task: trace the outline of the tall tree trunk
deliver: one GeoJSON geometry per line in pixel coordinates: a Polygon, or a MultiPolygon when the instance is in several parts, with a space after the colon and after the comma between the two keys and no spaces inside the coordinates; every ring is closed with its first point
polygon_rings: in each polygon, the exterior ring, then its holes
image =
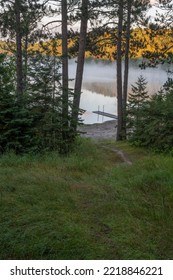
{"type": "Polygon", "coordinates": [[[119,17],[118,22],[118,28],[117,47],[117,107],[118,115],[117,134],[117,140],[122,140],[123,138],[123,134],[122,136],[123,130],[123,113],[122,94],[122,40],[123,22],[123,9],[124,1],[119,0],[119,4],[118,17],[119,17]]]}
{"type": "Polygon", "coordinates": [[[25,91],[27,85],[27,81],[28,67],[28,32],[25,36],[24,49],[24,70],[23,77],[24,87],[23,87],[25,91]]]}
{"type": "Polygon", "coordinates": [[[68,134],[69,129],[68,124],[68,30],[67,25],[68,27],[67,18],[67,0],[61,0],[62,18],[62,124],[63,128],[62,130],[63,146],[61,150],[61,152],[65,152],[64,153],[68,152],[68,134]]]}
{"type": "Polygon", "coordinates": [[[81,15],[80,37],[79,40],[79,49],[78,56],[76,73],[74,90],[74,94],[72,112],[72,127],[74,134],[76,134],[78,117],[79,111],[80,101],[82,85],[83,76],[84,64],[85,59],[86,39],[87,32],[88,16],[88,7],[89,1],[87,0],[82,0],[81,15]]]}
{"type": "Polygon", "coordinates": [[[124,75],[123,92],[123,135],[125,139],[126,137],[126,110],[128,91],[128,86],[129,68],[129,58],[130,40],[130,34],[131,20],[131,16],[132,4],[133,0],[128,0],[127,5],[127,19],[126,28],[126,32],[125,37],[126,35],[125,42],[125,53],[124,70],[124,75]]]}
{"type": "Polygon", "coordinates": [[[16,77],[16,89],[18,101],[20,103],[23,96],[23,71],[22,52],[22,43],[21,24],[21,12],[20,14],[21,7],[20,2],[19,0],[15,0],[15,4],[14,2],[15,8],[15,12],[16,30],[16,77]]]}

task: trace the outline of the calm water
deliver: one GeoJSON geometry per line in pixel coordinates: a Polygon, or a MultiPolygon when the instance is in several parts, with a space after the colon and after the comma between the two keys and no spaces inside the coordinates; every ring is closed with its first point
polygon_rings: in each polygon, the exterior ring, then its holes
{"type": "MultiPolygon", "coordinates": [[[[111,113],[116,115],[117,113],[116,85],[116,63],[105,63],[98,61],[92,61],[85,64],[83,83],[83,89],[81,99],[80,107],[86,111],[82,117],[84,121],[84,123],[88,124],[110,120],[110,118],[102,117],[92,113],[92,111],[96,111],[99,109],[106,112],[111,113]]],[[[163,65],[156,68],[141,70],[138,65],[140,62],[134,61],[130,63],[129,80],[129,87],[128,91],[130,92],[131,88],[131,84],[135,83],[140,75],[144,77],[148,83],[147,87],[149,94],[153,94],[157,92],[165,82],[168,77],[167,69],[173,66],[167,66],[163,65]]],[[[74,60],[70,61],[69,73],[70,79],[74,79],[75,75],[76,68],[76,64],[74,60]]]]}

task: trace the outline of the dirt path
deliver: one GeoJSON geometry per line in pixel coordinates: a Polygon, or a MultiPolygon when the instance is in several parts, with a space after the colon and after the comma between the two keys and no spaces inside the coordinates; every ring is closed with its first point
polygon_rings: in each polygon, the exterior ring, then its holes
{"type": "MultiPolygon", "coordinates": [[[[115,139],[116,139],[116,124],[117,124],[116,120],[112,120],[114,121],[109,121],[99,124],[100,123],[88,125],[84,125],[79,128],[79,132],[80,131],[82,136],[91,138],[95,140],[115,139]]],[[[132,165],[132,163],[129,159],[127,155],[120,149],[112,147],[107,147],[109,146],[102,145],[102,148],[106,149],[110,151],[114,152],[121,158],[122,162],[128,165],[132,165]]]]}
{"type": "Polygon", "coordinates": [[[103,145],[101,147],[109,151],[115,152],[120,158],[122,161],[122,163],[129,165],[132,165],[132,161],[130,161],[127,155],[128,154],[123,153],[125,152],[117,148],[108,147],[103,145]]]}

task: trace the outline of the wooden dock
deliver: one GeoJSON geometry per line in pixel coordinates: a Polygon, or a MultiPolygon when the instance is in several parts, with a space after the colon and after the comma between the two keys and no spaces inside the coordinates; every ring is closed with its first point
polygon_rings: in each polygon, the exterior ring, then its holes
{"type": "Polygon", "coordinates": [[[104,112],[105,111],[94,111],[91,113],[93,113],[107,117],[115,119],[119,118],[116,116],[116,115],[104,112]]]}

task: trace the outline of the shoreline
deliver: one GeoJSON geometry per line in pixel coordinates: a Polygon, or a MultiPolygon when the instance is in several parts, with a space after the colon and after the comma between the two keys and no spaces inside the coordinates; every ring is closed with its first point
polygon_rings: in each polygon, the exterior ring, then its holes
{"type": "Polygon", "coordinates": [[[94,139],[116,139],[116,134],[117,128],[116,130],[117,120],[111,120],[109,121],[108,121],[101,123],[88,124],[84,124],[79,126],[79,132],[80,132],[82,137],[86,137],[94,139]]]}

